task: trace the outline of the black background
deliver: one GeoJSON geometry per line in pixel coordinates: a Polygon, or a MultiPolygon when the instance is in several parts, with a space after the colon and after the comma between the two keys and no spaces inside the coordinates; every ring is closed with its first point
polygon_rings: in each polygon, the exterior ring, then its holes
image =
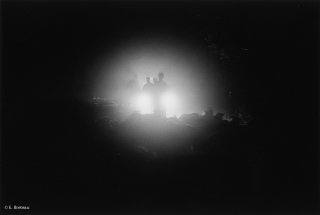
{"type": "MultiPolygon", "coordinates": [[[[121,2],[117,3],[97,1],[17,2],[2,1],[1,7],[2,47],[1,59],[2,161],[2,195],[4,204],[30,205],[33,213],[47,214],[51,211],[83,211],[131,211],[182,211],[186,213],[200,210],[204,212],[254,211],[260,213],[316,214],[317,197],[317,167],[318,150],[317,146],[318,94],[318,15],[319,4],[315,2],[200,2],[121,2]],[[227,172],[227,178],[238,182],[221,181],[212,187],[213,181],[197,178],[200,171],[206,172],[203,177],[220,178],[208,172],[211,161],[184,161],[190,165],[195,165],[199,172],[185,169],[186,177],[179,178],[178,173],[162,170],[167,164],[145,164],[143,168],[159,170],[158,179],[148,179],[146,174],[137,175],[141,167],[137,159],[132,157],[128,160],[114,161],[112,148],[101,149],[100,142],[93,142],[96,130],[87,128],[84,122],[92,117],[85,108],[77,103],[86,97],[86,92],[90,87],[86,81],[86,72],[91,62],[107,49],[114,49],[124,38],[160,34],[172,35],[191,41],[211,53],[207,38],[212,35],[211,43],[226,50],[230,56],[237,56],[237,51],[246,48],[249,52],[243,57],[234,57],[226,64],[222,74],[228,86],[235,93],[235,100],[241,100],[260,123],[252,133],[261,149],[257,155],[260,159],[259,168],[253,180],[251,172],[237,172],[222,164],[222,171],[227,172]],[[202,183],[199,189],[188,189],[202,183]]],[[[108,136],[104,143],[112,142],[112,137],[108,136]]]]}

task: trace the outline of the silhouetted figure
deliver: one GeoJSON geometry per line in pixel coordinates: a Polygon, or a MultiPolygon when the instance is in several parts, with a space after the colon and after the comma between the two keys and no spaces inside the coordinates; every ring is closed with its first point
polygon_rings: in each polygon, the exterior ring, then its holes
{"type": "Polygon", "coordinates": [[[140,91],[140,88],[138,80],[138,76],[137,74],[133,74],[135,75],[127,82],[126,87],[129,91],[134,92],[140,91]]]}
{"type": "Polygon", "coordinates": [[[153,82],[154,86],[158,84],[159,80],[157,77],[153,77],[153,82]]]}
{"type": "Polygon", "coordinates": [[[150,108],[151,113],[153,111],[154,101],[154,85],[155,84],[151,83],[150,77],[146,77],[146,82],[143,87],[142,90],[143,90],[143,94],[147,96],[150,101],[150,104],[147,104],[152,106],[150,106],[151,110],[150,108]]]}
{"type": "Polygon", "coordinates": [[[150,95],[152,95],[154,88],[154,86],[151,82],[150,77],[146,77],[146,82],[147,82],[143,87],[143,91],[146,93],[150,95]]]}
{"type": "Polygon", "coordinates": [[[164,73],[162,72],[161,71],[158,75],[158,79],[154,79],[154,113],[157,115],[164,117],[166,116],[166,112],[165,107],[161,100],[162,98],[162,97],[167,90],[168,86],[163,79],[164,79],[164,73]]]}

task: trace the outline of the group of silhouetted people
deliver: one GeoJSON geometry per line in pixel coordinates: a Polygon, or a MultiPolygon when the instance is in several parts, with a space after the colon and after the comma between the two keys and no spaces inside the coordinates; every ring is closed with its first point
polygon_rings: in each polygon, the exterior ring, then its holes
{"type": "MultiPolygon", "coordinates": [[[[153,113],[158,116],[162,116],[164,117],[166,116],[166,112],[165,107],[162,101],[163,94],[167,91],[168,87],[168,86],[164,80],[164,74],[165,73],[161,72],[156,76],[158,77],[153,77],[151,81],[151,77],[146,77],[146,82],[142,88],[143,93],[146,94],[151,101],[153,110],[153,113]]],[[[141,89],[139,85],[138,76],[137,74],[134,74],[133,78],[128,81],[126,85],[126,88],[128,92],[129,100],[129,104],[132,104],[136,96],[140,94],[141,93],[141,89]]]]}
{"type": "Polygon", "coordinates": [[[167,91],[168,87],[168,86],[164,80],[164,73],[162,72],[161,71],[158,75],[158,77],[154,77],[152,83],[150,77],[146,77],[146,83],[143,87],[143,89],[144,93],[148,94],[148,95],[152,100],[153,110],[154,114],[161,116],[166,116],[166,111],[163,102],[161,101],[163,94],[167,91]]]}

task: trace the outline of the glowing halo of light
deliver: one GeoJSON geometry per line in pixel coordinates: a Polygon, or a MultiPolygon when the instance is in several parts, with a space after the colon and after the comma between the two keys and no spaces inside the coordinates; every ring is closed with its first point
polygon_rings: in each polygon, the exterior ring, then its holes
{"type": "Polygon", "coordinates": [[[164,80],[170,88],[172,95],[165,99],[164,103],[167,117],[175,116],[179,117],[183,114],[194,113],[200,113],[207,108],[219,109],[220,102],[224,92],[218,70],[219,69],[214,60],[207,61],[206,52],[194,44],[190,43],[181,42],[180,38],[156,37],[148,40],[136,39],[122,42],[115,48],[106,52],[96,64],[97,66],[92,69],[92,78],[89,83],[92,83],[91,95],[99,96],[115,102],[124,106],[123,114],[127,116],[136,110],[142,114],[152,113],[150,106],[146,100],[145,96],[140,95],[143,87],[146,82],[146,76],[152,80],[162,71],[165,75],[164,80]],[[134,75],[136,73],[141,90],[135,94],[126,89],[126,85],[134,75]],[[128,109],[126,104],[132,104],[128,109]]]}
{"type": "Polygon", "coordinates": [[[169,117],[173,117],[178,115],[177,111],[177,97],[171,92],[167,92],[163,94],[161,98],[161,104],[164,108],[166,112],[166,116],[169,117]]]}
{"type": "Polygon", "coordinates": [[[141,93],[141,94],[137,96],[135,103],[136,106],[138,110],[141,114],[149,114],[153,113],[153,107],[152,100],[151,96],[145,93],[141,93]]]}

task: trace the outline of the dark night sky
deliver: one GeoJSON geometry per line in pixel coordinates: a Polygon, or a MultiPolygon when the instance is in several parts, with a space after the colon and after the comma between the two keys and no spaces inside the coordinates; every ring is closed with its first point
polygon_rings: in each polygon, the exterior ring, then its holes
{"type": "Polygon", "coordinates": [[[35,2],[4,2],[2,7],[3,13],[3,80],[4,98],[10,95],[20,99],[43,96],[84,96],[89,85],[86,81],[86,73],[92,62],[106,50],[111,50],[121,43],[122,39],[142,35],[146,38],[150,35],[167,33],[194,43],[210,52],[209,44],[215,44],[219,50],[224,49],[231,58],[231,62],[227,63],[222,74],[226,81],[227,87],[237,93],[240,98],[252,103],[261,97],[272,100],[266,102],[278,107],[277,102],[296,93],[293,99],[304,105],[303,99],[306,92],[310,95],[315,91],[317,46],[317,4],[311,2],[302,4],[293,2],[271,3],[250,3],[246,2],[210,3],[139,3],[67,2],[48,2],[43,3],[35,2]],[[236,57],[240,49],[248,49],[248,56],[236,57]],[[209,42],[204,39],[209,37],[213,39],[209,42]]]}

